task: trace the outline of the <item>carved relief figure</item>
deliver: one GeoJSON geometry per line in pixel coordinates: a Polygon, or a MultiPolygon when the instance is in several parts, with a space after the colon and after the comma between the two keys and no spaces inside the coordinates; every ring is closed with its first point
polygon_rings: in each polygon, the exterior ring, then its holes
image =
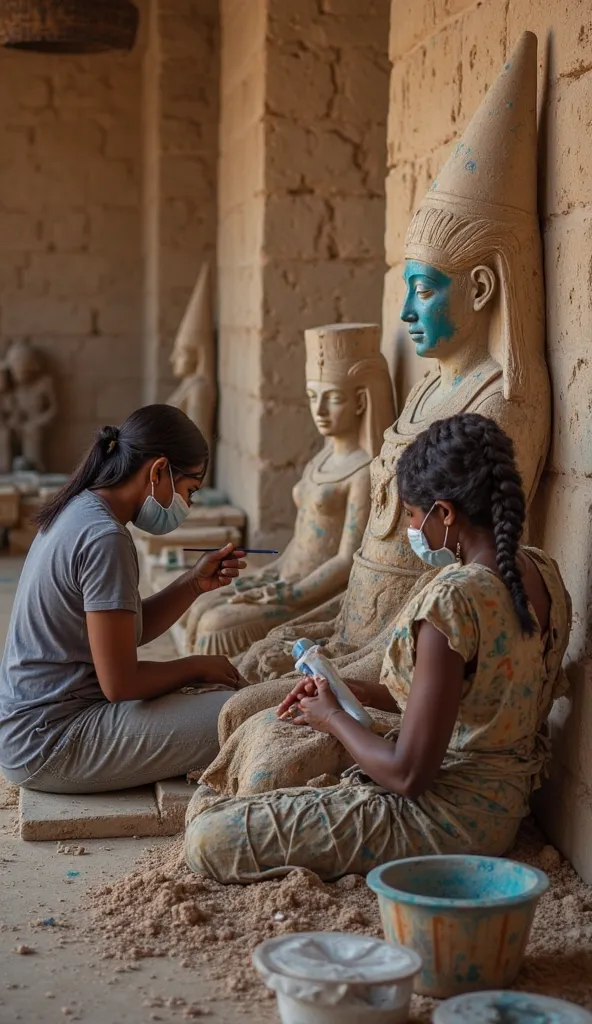
{"type": "Polygon", "coordinates": [[[291,641],[298,636],[328,639],[326,653],[334,659],[344,678],[378,680],[385,642],[400,608],[422,576],[422,565],[410,549],[396,485],[396,465],[401,452],[431,421],[463,412],[478,412],[495,420],[513,440],[528,505],[539,481],[548,446],[550,422],[550,391],[544,356],[544,304],[541,251],[536,198],[536,36],[526,32],[411,222],[406,239],[406,296],[402,313],[419,356],[435,357],[439,363],[410,393],[399,420],[387,431],[381,453],[372,466],[372,508],[361,550],[356,554],[348,588],[335,619],[335,607],[327,606],[324,615],[304,616],[255,645],[237,664],[245,677],[253,683],[282,677],[282,683],[266,686],[267,695],[244,691],[227,709],[241,719],[259,707],[277,704],[290,685],[291,641]]]}
{"type": "Polygon", "coordinates": [[[187,626],[187,651],[237,655],[278,625],[344,592],[355,552],[360,545],[370,509],[370,461],[379,452],[385,430],[394,415],[392,384],[385,359],[380,353],[380,334],[378,326],[349,324],[324,327],[305,332],[307,393],[315,425],[328,442],[308,464],[294,492],[297,515],[294,534],[284,553],[264,570],[242,579],[230,593],[217,593],[200,598],[190,613],[187,626]]]}
{"type": "Polygon", "coordinates": [[[13,438],[13,453],[23,468],[44,471],[43,449],[43,441],[47,426],[55,418],[57,407],[54,384],[52,378],[43,365],[42,356],[27,341],[18,341],[11,345],[6,356],[6,363],[12,384],[10,395],[5,397],[5,401],[9,403],[13,438]]]}
{"type": "Polygon", "coordinates": [[[210,466],[206,475],[205,484],[209,483],[211,472],[212,447],[217,396],[215,342],[210,273],[209,266],[206,262],[202,267],[194,292],[176,337],[171,357],[171,362],[174,374],[180,381],[179,386],[167,400],[167,404],[175,406],[185,413],[198,427],[208,443],[210,451],[210,466]]]}

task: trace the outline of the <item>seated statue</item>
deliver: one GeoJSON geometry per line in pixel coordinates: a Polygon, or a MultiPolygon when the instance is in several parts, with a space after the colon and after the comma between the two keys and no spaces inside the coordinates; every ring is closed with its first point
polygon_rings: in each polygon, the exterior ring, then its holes
{"type": "Polygon", "coordinates": [[[294,534],[285,551],[274,562],[223,592],[202,596],[192,608],[187,621],[186,648],[188,653],[238,655],[276,626],[341,594],[346,586],[355,552],[361,543],[370,507],[370,463],[379,450],[385,430],[394,416],[392,384],[385,359],[380,352],[380,331],[376,325],[340,324],[305,331],[307,393],[315,425],[327,444],[308,464],[292,495],[298,511],[294,534]]]}
{"type": "Polygon", "coordinates": [[[426,563],[442,569],[399,613],[384,656],[381,684],[353,687],[368,706],[374,725],[379,709],[393,721],[390,730],[366,728],[341,708],[323,677],[302,679],[278,709],[266,710],[244,722],[203,775],[187,811],[186,856],[191,869],[225,883],[240,884],[280,877],[299,867],[316,873],[326,882],[352,873],[361,874],[394,859],[441,854],[505,855],[513,847],[521,820],[528,815],[531,794],[539,785],[551,753],[546,721],[554,701],[565,694],[567,682],[562,665],[570,634],[571,602],[556,564],[544,551],[519,545],[526,505],[511,441],[492,419],[473,414],[463,414],[432,423],[403,453],[398,463],[398,494],[404,503],[410,543],[426,563]]]}
{"type": "Polygon", "coordinates": [[[386,433],[381,452],[372,465],[372,506],[361,549],[355,556],[347,591],[336,614],[335,605],[297,619],[287,627],[277,628],[236,662],[247,682],[264,684],[245,689],[225,706],[221,721],[222,735],[228,735],[246,716],[279,703],[294,683],[291,643],[300,635],[326,642],[325,653],[334,659],[342,678],[377,682],[383,653],[400,607],[425,583],[425,568],[410,549],[396,483],[397,462],[402,452],[431,422],[463,412],[477,412],[496,421],[512,439],[528,508],[538,485],[548,448],[550,425],[550,388],[544,356],[544,300],[540,236],[537,215],[536,37],[526,32],[413,218],[405,241],[406,296],[401,314],[419,356],[437,359],[437,365],[411,391],[399,418],[386,433]]]}

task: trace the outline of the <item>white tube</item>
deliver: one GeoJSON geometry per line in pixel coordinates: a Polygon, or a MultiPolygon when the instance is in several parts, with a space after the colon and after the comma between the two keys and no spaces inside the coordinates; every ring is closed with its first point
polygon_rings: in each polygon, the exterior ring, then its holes
{"type": "Polygon", "coordinates": [[[327,680],[331,689],[342,708],[357,721],[368,729],[372,727],[372,718],[340,677],[329,659],[320,653],[321,648],[316,645],[309,648],[296,663],[295,667],[300,672],[307,674],[319,675],[327,680]]]}

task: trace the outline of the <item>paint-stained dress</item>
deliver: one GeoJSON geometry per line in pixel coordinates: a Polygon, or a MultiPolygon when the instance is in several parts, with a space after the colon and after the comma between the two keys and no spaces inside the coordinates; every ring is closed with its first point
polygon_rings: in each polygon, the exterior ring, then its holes
{"type": "Polygon", "coordinates": [[[446,567],[402,610],[385,656],[381,678],[405,713],[415,667],[415,638],[419,622],[428,621],[446,637],[450,648],[460,654],[468,668],[458,714],[442,766],[432,786],[416,802],[373,785],[357,766],[345,772],[339,785],[323,789],[285,789],[243,798],[227,798],[201,786],[190,803],[185,851],[190,867],[226,882],[247,882],[280,875],[297,866],[308,867],[327,880],[350,872],[363,874],[388,859],[442,852],[500,855],[510,849],[550,753],[545,724],[552,702],[566,690],[561,666],[571,625],[571,603],[554,561],[537,549],[523,549],[540,571],[550,598],[549,628],[545,636],[524,637],[507,590],[498,575],[478,564],[446,567]]]}

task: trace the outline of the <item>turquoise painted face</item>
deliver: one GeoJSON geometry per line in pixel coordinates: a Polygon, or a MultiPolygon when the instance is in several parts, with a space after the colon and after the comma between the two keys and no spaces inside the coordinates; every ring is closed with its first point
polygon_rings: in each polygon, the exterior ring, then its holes
{"type": "Polygon", "coordinates": [[[450,296],[452,281],[446,274],[431,265],[419,261],[407,260],[403,277],[407,288],[404,304],[400,315],[402,320],[409,324],[409,333],[416,346],[417,356],[434,357],[439,344],[451,340],[455,333],[455,327],[450,316],[450,296]]]}

